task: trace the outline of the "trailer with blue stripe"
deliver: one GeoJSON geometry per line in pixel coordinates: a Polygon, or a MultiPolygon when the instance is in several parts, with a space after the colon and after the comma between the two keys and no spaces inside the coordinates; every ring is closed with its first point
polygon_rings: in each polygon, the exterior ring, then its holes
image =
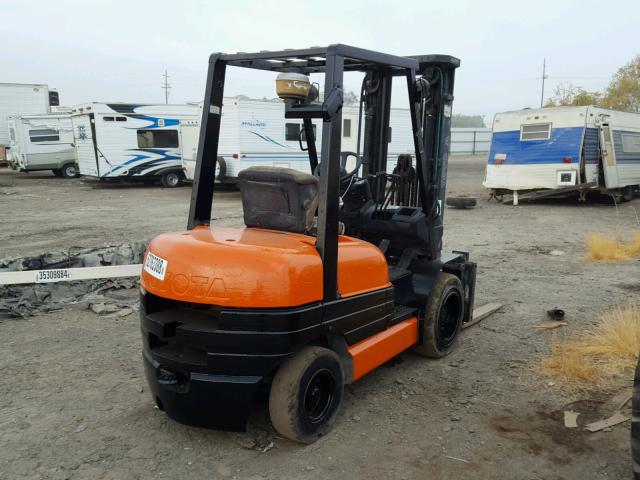
{"type": "Polygon", "coordinates": [[[102,180],[128,180],[149,181],[160,180],[164,186],[171,187],[178,185],[183,178],[181,149],[178,129],[182,123],[197,120],[200,113],[197,105],[161,105],[114,103],[90,103],[73,107],[71,115],[75,148],[80,175],[96,177],[102,180]]]}
{"type": "Polygon", "coordinates": [[[513,195],[515,204],[519,198],[539,198],[543,196],[558,196],[578,193],[583,200],[589,191],[598,191],[612,195],[621,201],[631,200],[640,186],[640,114],[616,111],[592,106],[578,107],[559,107],[536,109],[526,109],[495,114],[491,145],[483,184],[494,196],[513,195]]]}
{"type": "MultiPolygon", "coordinates": [[[[216,182],[235,183],[240,171],[253,166],[270,166],[290,168],[311,174],[307,152],[300,148],[307,148],[301,119],[285,119],[284,114],[284,103],[280,100],[252,99],[242,96],[224,97],[220,132],[218,158],[216,164],[216,182]]],[[[406,108],[390,108],[389,116],[388,173],[392,173],[400,155],[410,155],[414,148],[414,141],[411,131],[411,120],[406,108]]],[[[474,154],[488,149],[491,130],[484,128],[451,128],[450,154],[474,154]]],[[[201,125],[197,122],[183,122],[180,127],[183,166],[186,178],[193,180],[201,125]]],[[[342,109],[341,142],[344,151],[356,152],[358,148],[358,132],[363,139],[364,131],[359,126],[359,105],[344,105],[342,109]]],[[[322,142],[322,121],[316,118],[312,121],[316,139],[316,147],[320,153],[322,142]]],[[[348,156],[347,168],[355,162],[355,156],[348,156]]]]}

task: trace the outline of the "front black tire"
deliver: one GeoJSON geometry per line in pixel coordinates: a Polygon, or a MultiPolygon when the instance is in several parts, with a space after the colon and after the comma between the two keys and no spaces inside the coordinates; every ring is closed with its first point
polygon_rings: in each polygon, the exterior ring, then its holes
{"type": "Polygon", "coordinates": [[[631,449],[633,473],[634,480],[640,480],[640,359],[635,370],[633,389],[632,404],[631,444],[631,449]]]}
{"type": "Polygon", "coordinates": [[[339,358],[335,352],[322,347],[310,346],[303,349],[281,365],[276,373],[271,388],[269,402],[270,418],[275,429],[283,436],[297,442],[308,444],[313,442],[330,431],[337,415],[344,394],[344,376],[339,358]]]}
{"type": "Polygon", "coordinates": [[[464,291],[460,279],[454,275],[440,271],[428,296],[422,327],[422,343],[414,346],[413,351],[420,355],[432,358],[441,358],[449,354],[455,347],[464,317],[464,291]]]}
{"type": "Polygon", "coordinates": [[[161,182],[162,186],[169,188],[174,188],[180,185],[182,178],[179,172],[168,172],[163,174],[161,178],[161,182]]]}
{"type": "Polygon", "coordinates": [[[60,168],[61,176],[68,179],[71,178],[76,178],[80,176],[78,169],[75,163],[68,163],[64,165],[63,165],[61,169],[60,168]]]}

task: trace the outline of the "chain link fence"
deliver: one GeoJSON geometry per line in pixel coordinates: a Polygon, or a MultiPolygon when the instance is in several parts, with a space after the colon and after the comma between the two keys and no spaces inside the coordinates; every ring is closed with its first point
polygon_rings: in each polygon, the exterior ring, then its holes
{"type": "Polygon", "coordinates": [[[492,130],[487,128],[451,128],[451,142],[450,153],[453,155],[471,155],[488,153],[490,147],[492,130]]]}

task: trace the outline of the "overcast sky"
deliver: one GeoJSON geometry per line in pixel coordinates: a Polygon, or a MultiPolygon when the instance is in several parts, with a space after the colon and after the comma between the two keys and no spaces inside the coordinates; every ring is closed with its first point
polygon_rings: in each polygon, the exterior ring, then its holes
{"type": "MultiPolygon", "coordinates": [[[[640,0],[615,1],[539,0],[534,2],[445,0],[441,1],[310,1],[280,2],[271,0],[210,2],[185,0],[173,1],[61,1],[21,2],[0,0],[1,82],[45,83],[59,90],[62,103],[69,105],[89,101],[163,102],[162,73],[168,69],[171,104],[203,99],[207,61],[211,52],[258,51],[342,43],[402,55],[444,53],[462,58],[456,81],[454,111],[467,114],[486,114],[489,121],[494,112],[539,105],[542,61],[547,57],[547,92],[551,95],[557,82],[569,82],[590,89],[603,89],[616,69],[639,53],[640,0]]],[[[243,93],[255,97],[274,96],[273,82],[250,81],[234,72],[225,94],[243,93]]],[[[347,85],[357,91],[356,80],[347,85]]],[[[395,106],[400,106],[399,97],[394,97],[395,106]]]]}

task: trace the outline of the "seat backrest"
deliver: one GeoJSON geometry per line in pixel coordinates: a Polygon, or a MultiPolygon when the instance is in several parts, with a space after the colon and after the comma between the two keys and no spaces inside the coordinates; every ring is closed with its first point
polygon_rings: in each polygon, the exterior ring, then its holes
{"type": "Polygon", "coordinates": [[[243,205],[244,220],[246,227],[255,227],[301,233],[305,233],[311,228],[318,203],[318,180],[315,176],[287,168],[259,166],[246,169],[240,172],[238,176],[243,205]]]}

